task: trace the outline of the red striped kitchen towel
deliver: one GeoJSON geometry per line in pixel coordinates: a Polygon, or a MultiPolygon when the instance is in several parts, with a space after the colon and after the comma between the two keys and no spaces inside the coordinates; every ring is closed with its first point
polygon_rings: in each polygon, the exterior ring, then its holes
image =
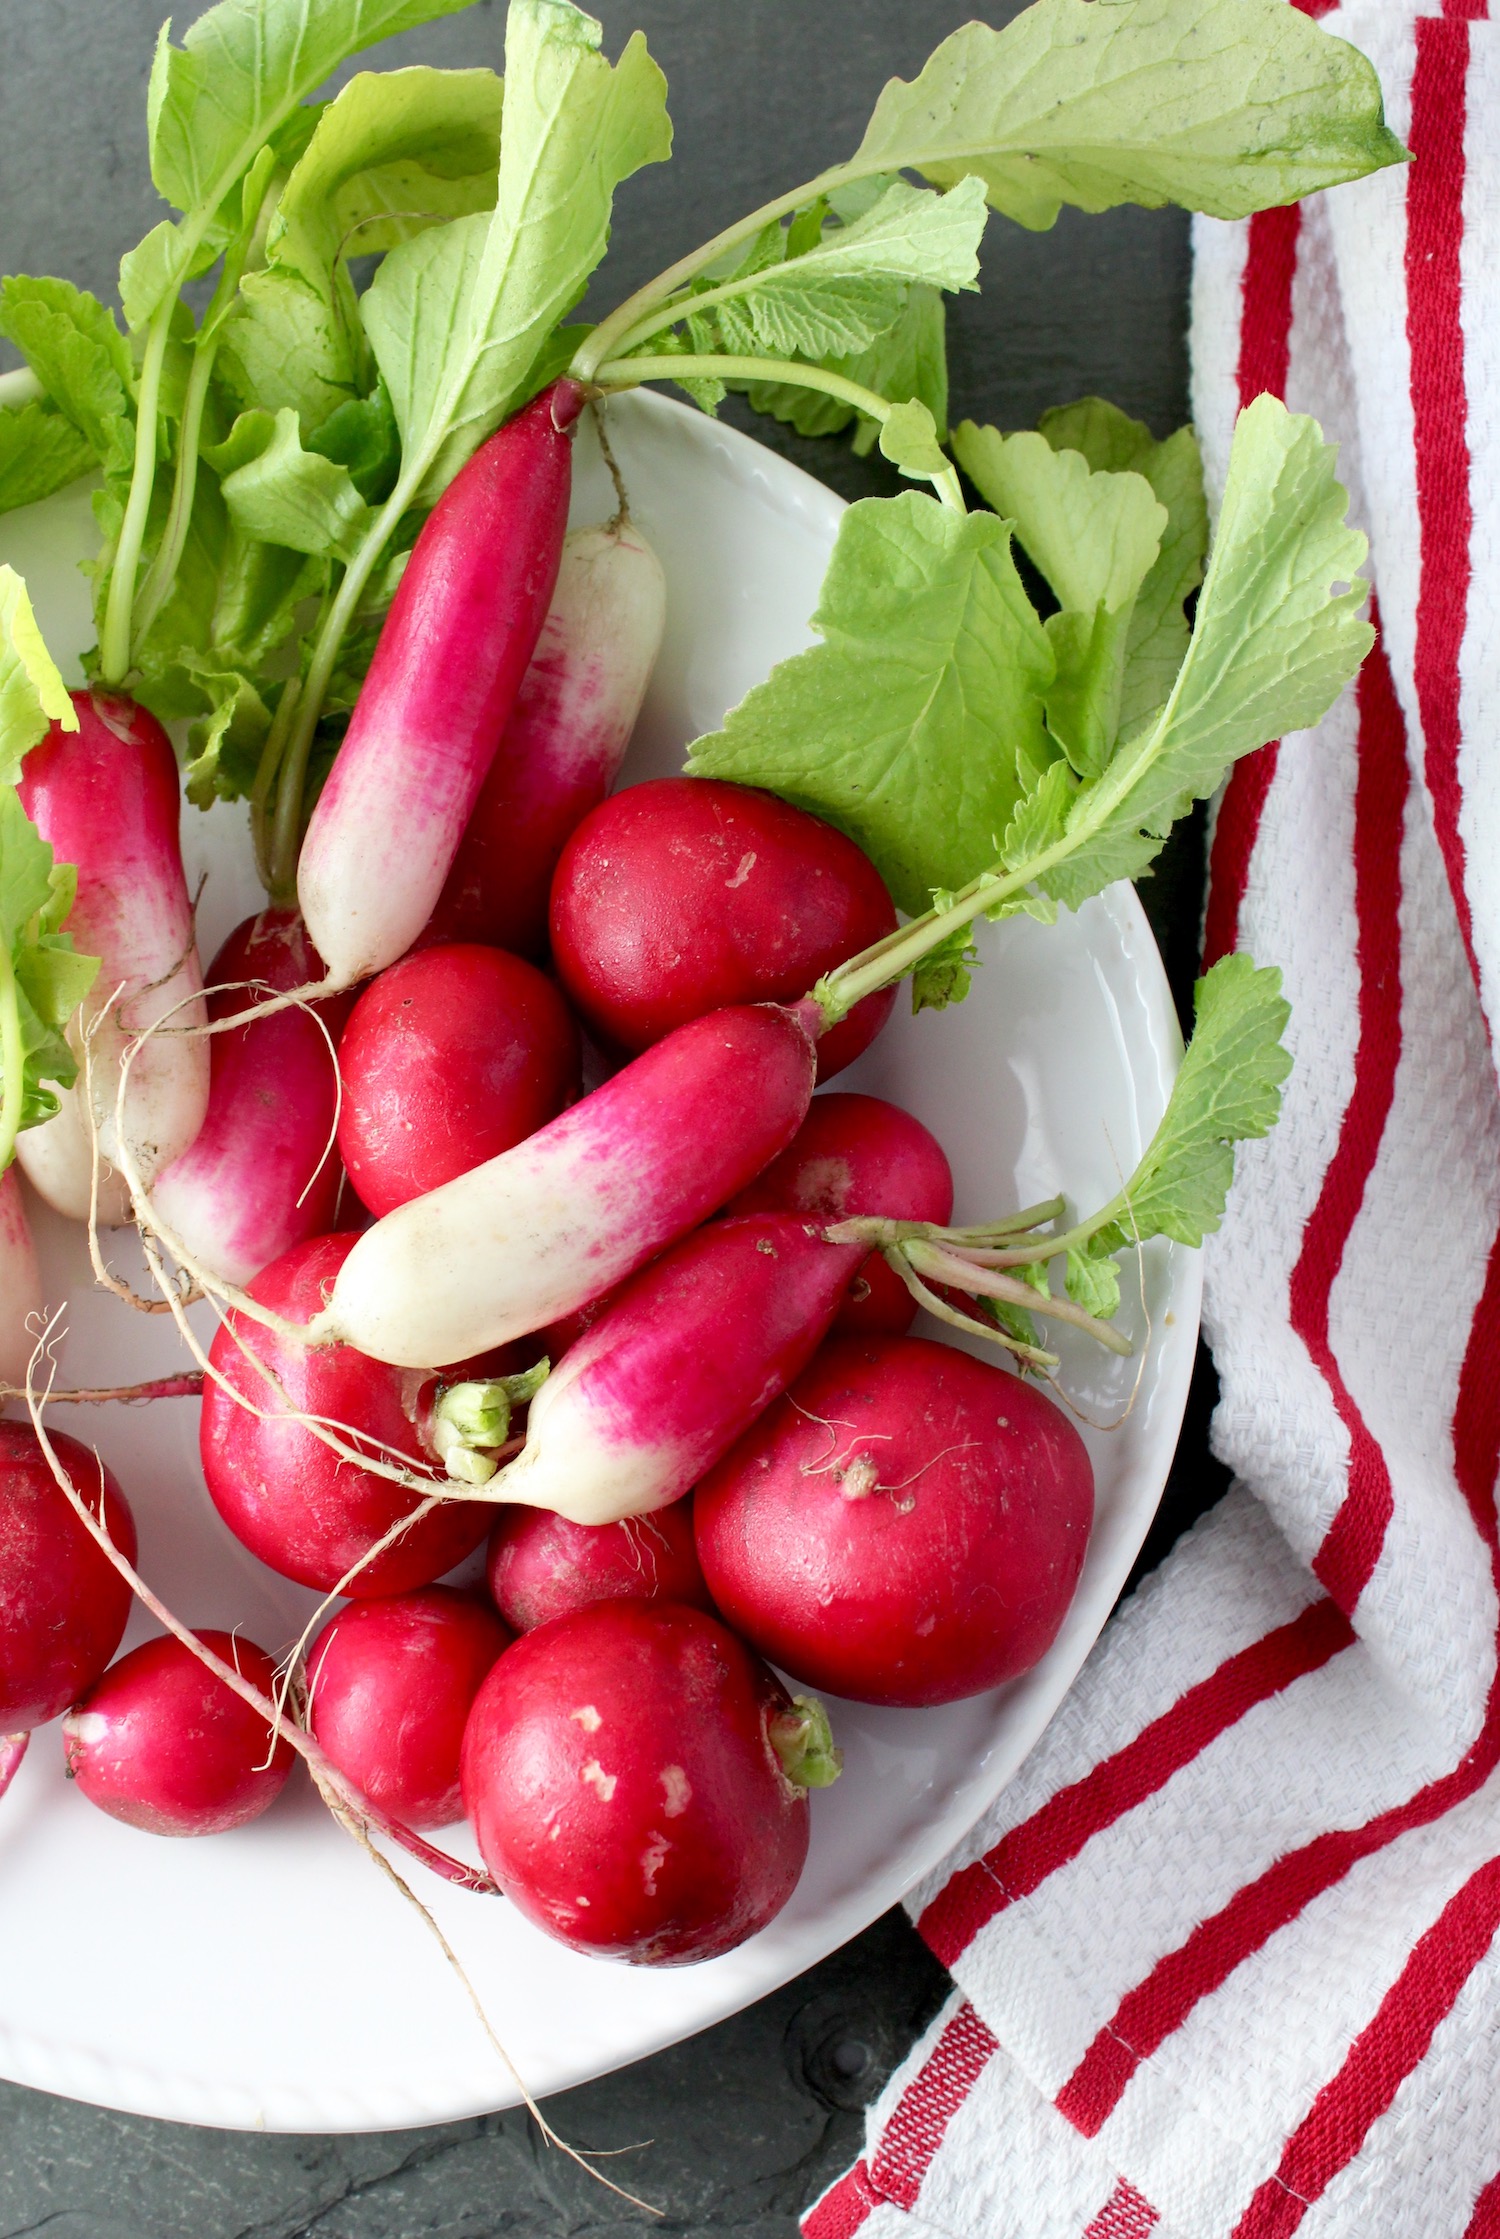
{"type": "Polygon", "coordinates": [[[1270,746],[1238,768],[1217,812],[1206,923],[1210,956],[1240,945],[1285,971],[1296,1063],[1280,1128],[1243,1150],[1228,1220],[1208,1250],[1206,1325],[1224,1389],[1213,1437],[1237,1484],[1115,1619],[1044,1741],[965,1848],[910,1900],[921,1933],[954,1975],[955,1995],[871,2114],[866,2155],[807,2215],[806,2239],[1285,2239],[1471,2239],[1500,2234],[1500,1556],[1495,1508],[1500,1434],[1500,200],[1500,30],[1482,0],[1353,0],[1318,13],[1372,56],[1414,164],[1241,226],[1198,222],[1193,313],[1195,408],[1212,484],[1222,476],[1234,411],[1265,388],[1323,420],[1370,542],[1381,639],[1353,689],[1317,730],[1270,746]]]}

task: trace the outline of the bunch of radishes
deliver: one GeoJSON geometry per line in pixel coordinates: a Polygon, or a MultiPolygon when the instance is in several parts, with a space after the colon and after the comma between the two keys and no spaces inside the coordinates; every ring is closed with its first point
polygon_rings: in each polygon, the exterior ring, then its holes
{"type": "Polygon", "coordinates": [[[214,1833],[266,1809],[302,1749],[334,1807],[408,1841],[468,1814],[495,1886],[575,1948],[657,1963],[719,1954],[770,1920],[794,1888],[808,1845],[808,1791],[838,1771],[825,1715],[767,1668],[865,1702],[951,1702],[1028,1669],[1054,1638],[1077,1582],[1092,1519],[1092,1476],[1080,1437],[1050,1399],[968,1354],[906,1335],[916,1304],[860,1221],[944,1226],[953,1211],[948,1161],[919,1122],[876,1098],[812,1090],[866,1048],[891,1011],[889,990],[839,1016],[812,991],[832,968],[897,931],[880,875],[845,836],[768,794],[698,778],[642,785],[608,800],[662,636],[662,573],[628,517],[565,537],[577,388],[561,381],[490,439],[451,484],[420,534],[302,853],[298,901],[237,928],[200,981],[177,842],[176,763],[160,726],[128,701],[86,694],[24,764],[24,806],[79,879],[74,925],[100,960],[87,1070],[58,1118],[20,1138],[31,1181],[64,1212],[129,1218],[226,1308],[206,1365],[201,1445],[208,1490],[228,1527],[272,1569],[347,1601],[281,1682],[265,1653],[236,1635],[154,1639],[110,1666],[129,1608],[130,1512],[102,1466],[72,1441],[0,1425],[0,1569],[17,1584],[0,1621],[0,1714],[13,1771],[26,1730],[64,1711],[68,1772],[100,1807],[155,1833],[214,1833]],[[488,1598],[435,1583],[489,1536],[488,1598]],[[605,1079],[580,1099],[582,1028],[605,1079]]]}

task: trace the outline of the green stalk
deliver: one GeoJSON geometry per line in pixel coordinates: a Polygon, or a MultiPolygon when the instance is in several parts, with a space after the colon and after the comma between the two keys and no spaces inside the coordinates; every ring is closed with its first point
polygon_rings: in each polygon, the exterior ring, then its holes
{"type": "MultiPolygon", "coordinates": [[[[592,379],[599,388],[617,392],[653,380],[713,379],[775,382],[817,390],[850,405],[884,426],[896,406],[876,393],[821,366],[788,361],[721,355],[669,355],[622,358],[601,364],[592,379]]],[[[941,502],[960,515],[967,513],[955,468],[946,465],[942,472],[931,477],[941,502]]]]}
{"type": "Polygon", "coordinates": [[[218,345],[217,335],[205,342],[199,340],[185,393],[172,501],[160,546],[135,603],[131,626],[132,644],[142,643],[171,593],[185,546],[195,496],[201,424],[218,345]]]}
{"type": "Polygon", "coordinates": [[[138,385],[135,447],[131,488],[113,561],[104,623],[100,641],[100,675],[105,684],[120,684],[131,666],[131,621],[137,574],[155,477],[158,403],[164,359],[177,297],[174,292],[162,303],[151,321],[138,385]]]}
{"type": "Polygon", "coordinates": [[[24,1054],[17,986],[9,945],[0,939],[0,1175],[7,1169],[13,1156],[24,1104],[24,1054]]]}

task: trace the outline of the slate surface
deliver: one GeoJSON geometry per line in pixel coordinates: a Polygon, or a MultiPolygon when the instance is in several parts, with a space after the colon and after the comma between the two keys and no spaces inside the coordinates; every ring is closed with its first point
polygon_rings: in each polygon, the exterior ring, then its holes
{"type": "MultiPolygon", "coordinates": [[[[0,2239],[46,2230],[55,2239],[467,2239],[639,2231],[644,2220],[543,2147],[516,2113],[420,2132],[326,2140],[221,2133],[124,2117],[0,2084],[0,2239]]],[[[899,1914],[893,1914],[799,1981],[699,2038],[555,2101],[548,2113],[580,2147],[639,2146],[610,2168],[664,2211],[662,2231],[792,2239],[797,2212],[858,2149],[859,2113],[940,2000],[945,1981],[899,1914]]],[[[721,225],[854,147],[883,80],[913,74],[936,41],[975,11],[958,0],[596,0],[612,53],[638,23],[668,75],[678,139],[673,164],[641,175],[621,196],[607,285],[611,302],[721,225]]],[[[1085,392],[1102,392],[1164,433],[1186,416],[1187,225],[1179,214],[1127,211],[1087,220],[1066,211],[1053,233],[1034,236],[994,218],[986,241],[982,294],[959,299],[949,319],[953,412],[1013,427],[1085,392]]],[[[160,216],[144,162],[145,87],[162,0],[6,0],[0,95],[0,271],[56,272],[107,295],[118,258],[160,216]]],[[[1192,979],[1202,842],[1192,830],[1143,890],[1182,1002],[1192,979]]],[[[504,0],[480,0],[466,12],[392,43],[380,60],[500,65],[504,0]]],[[[1198,1378],[1175,1478],[1144,1560],[1155,1560],[1222,1482],[1205,1449],[1212,1373],[1198,1378]]],[[[841,443],[807,443],[732,406],[741,423],[852,498],[895,486],[887,468],[854,460],[841,443]]],[[[991,0],[987,20],[1006,21],[1016,7],[991,0]]]]}

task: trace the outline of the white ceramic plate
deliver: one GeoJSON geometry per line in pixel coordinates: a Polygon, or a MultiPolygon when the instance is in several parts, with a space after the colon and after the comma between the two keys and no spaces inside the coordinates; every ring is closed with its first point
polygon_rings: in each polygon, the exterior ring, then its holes
{"type": "MultiPolygon", "coordinates": [[[[63,1783],[57,1729],[42,1731],[0,1812],[0,2072],[20,2082],[123,2109],[202,2124],[312,2132],[422,2125],[511,2104],[517,2096],[420,1921],[329,1820],[301,1779],[252,1827],[207,1841],[163,1841],[117,1825],[63,1783]]],[[[526,2082],[539,2097],[631,2061],[737,2010],[815,1962],[874,1920],[959,1841],[1011,1777],[1052,1716],[1109,1612],[1154,1512],[1181,1422],[1199,1317],[1198,1255],[1156,1243],[1144,1255],[1150,1334],[1136,1405],[1119,1429],[1088,1435],[1098,1483],[1098,1520],[1077,1599],[1054,1649],[1028,1677],[995,1694],[933,1712],[831,1705],[847,1768],[836,1788],[814,1796],[811,1858],[796,1896],[772,1927],[724,1959],[680,1970],[639,1970],[582,1959],[539,1934],[502,1902],[464,1895],[416,1870],[415,1881],[458,1951],[526,2082]]],[[[1024,918],[982,935],[985,965],[963,1007],[913,1020],[903,1003],[878,1045],[838,1082],[894,1097],[939,1133],[957,1172],[959,1219],[974,1220],[1064,1189],[1085,1203],[1110,1195],[1158,1121],[1181,1046],[1160,957],[1134,893],[1122,886],[1047,930],[1024,918]]],[[[611,407],[611,429],[639,521],[663,558],[669,585],[668,638],[627,771],[631,779],[677,771],[684,743],[716,722],[779,659],[802,648],[842,506],[827,490],[744,437],[666,400],[641,395],[611,407]]],[[[99,1444],[134,1505],[145,1572],[188,1622],[242,1628],[274,1652],[298,1633],[316,1597],[264,1570],[219,1523],[201,1483],[191,1402],[59,1418],[99,1444]]],[[[182,1365],[168,1323],[136,1315],[91,1288],[81,1233],[40,1210],[35,1219],[51,1297],[70,1300],[61,1382],[122,1383],[182,1365]]],[[[25,572],[54,652],[72,657],[92,636],[77,559],[93,549],[86,497],[77,491],[0,522],[0,554],[25,572]]],[[[259,899],[237,810],[184,813],[189,874],[208,873],[200,921],[205,957],[259,899]]],[[[1069,1387],[1095,1418],[1121,1412],[1136,1369],[1080,1348],[1065,1363],[1069,1387]]],[[[601,519],[613,506],[588,437],[581,442],[575,520],[601,519]]],[[[129,1235],[109,1245],[121,1272],[140,1273],[129,1235]]]]}

